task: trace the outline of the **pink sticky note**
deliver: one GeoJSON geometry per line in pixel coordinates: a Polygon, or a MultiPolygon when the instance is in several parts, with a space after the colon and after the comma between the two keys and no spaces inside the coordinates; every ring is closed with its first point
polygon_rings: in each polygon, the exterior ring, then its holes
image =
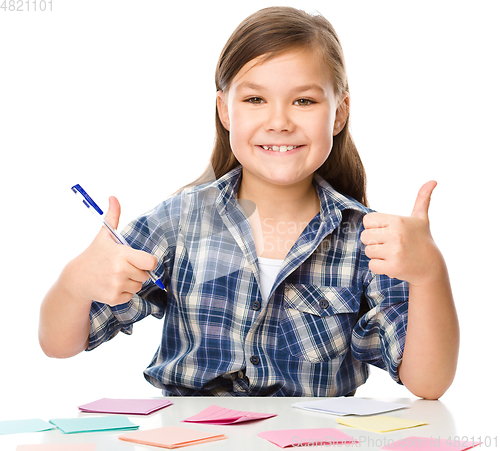
{"type": "Polygon", "coordinates": [[[215,405],[214,404],[201,412],[184,420],[184,422],[201,423],[211,424],[226,425],[269,418],[276,416],[276,414],[258,413],[233,410],[224,408],[215,405]]]}
{"type": "Polygon", "coordinates": [[[394,444],[387,445],[381,448],[382,450],[401,451],[412,449],[420,451],[425,451],[430,450],[434,451],[439,450],[447,450],[462,451],[470,449],[481,444],[480,442],[462,441],[456,441],[449,439],[443,439],[411,436],[393,443],[394,444]]]}
{"type": "Polygon", "coordinates": [[[316,429],[303,429],[281,430],[261,432],[257,435],[283,448],[289,447],[316,446],[330,446],[349,445],[359,443],[356,439],[335,428],[320,428],[316,429]]]}
{"type": "Polygon", "coordinates": [[[119,439],[135,443],[171,449],[207,442],[228,439],[224,434],[213,434],[175,426],[165,427],[143,431],[138,431],[124,435],[119,436],[119,439]]]}
{"type": "Polygon", "coordinates": [[[33,444],[21,445],[17,446],[16,451],[95,451],[96,445],[94,444],[66,444],[33,444]]]}
{"type": "Polygon", "coordinates": [[[86,404],[77,407],[83,412],[100,413],[120,414],[135,415],[147,415],[168,406],[173,403],[167,399],[116,399],[102,398],[102,399],[86,404]]]}

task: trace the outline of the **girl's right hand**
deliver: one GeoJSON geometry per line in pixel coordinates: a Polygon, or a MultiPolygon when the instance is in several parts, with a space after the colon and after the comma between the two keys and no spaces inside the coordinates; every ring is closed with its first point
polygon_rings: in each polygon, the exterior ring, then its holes
{"type": "MultiPolygon", "coordinates": [[[[71,287],[72,294],[85,302],[95,300],[112,306],[128,302],[134,294],[142,288],[142,284],[150,277],[146,270],[154,270],[157,265],[157,258],[149,253],[116,243],[114,239],[103,226],[90,246],[81,254],[69,263],[63,272],[67,283],[67,287],[71,287]]],[[[109,210],[105,215],[106,220],[113,228],[117,229],[121,210],[118,200],[114,197],[109,197],[109,210]]]]}

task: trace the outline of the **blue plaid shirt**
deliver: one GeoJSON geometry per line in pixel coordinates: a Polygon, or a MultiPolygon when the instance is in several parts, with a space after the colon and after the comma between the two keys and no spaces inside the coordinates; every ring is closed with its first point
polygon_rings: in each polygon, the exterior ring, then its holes
{"type": "Polygon", "coordinates": [[[394,380],[398,381],[398,366],[402,358],[407,324],[408,286],[406,282],[371,273],[360,237],[363,216],[371,210],[336,191],[317,174],[314,182],[320,201],[320,212],[306,227],[286,257],[267,300],[261,297],[258,260],[250,224],[236,197],[242,170],[238,167],[216,181],[185,190],[173,196],[129,225],[123,234],[131,246],[156,255],[159,263],[156,272],[169,291],[161,291],[150,279],[128,303],[113,307],[97,302],[92,304],[89,350],[110,339],[120,331],[131,335],[133,323],[149,315],[164,319],[162,342],[144,374],[147,380],[163,390],[164,395],[303,396],[340,396],[350,393],[367,380],[369,363],[387,369],[394,380]]]}

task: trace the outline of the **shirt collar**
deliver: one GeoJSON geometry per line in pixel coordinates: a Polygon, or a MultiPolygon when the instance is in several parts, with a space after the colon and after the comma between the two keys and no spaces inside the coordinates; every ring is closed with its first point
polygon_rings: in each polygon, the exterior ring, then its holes
{"type": "Polygon", "coordinates": [[[320,216],[322,221],[327,223],[332,221],[334,228],[342,221],[342,212],[345,210],[352,210],[360,212],[363,214],[370,213],[370,209],[351,197],[343,194],[335,190],[326,180],[316,173],[313,180],[316,187],[320,202],[320,216]]]}
{"type": "MultiPolygon", "coordinates": [[[[316,173],[313,180],[320,200],[320,216],[322,221],[326,223],[331,223],[335,227],[342,221],[342,211],[347,210],[354,210],[364,214],[370,212],[371,210],[352,198],[336,191],[326,180],[316,173]]],[[[240,165],[235,168],[216,180],[194,187],[191,192],[193,193],[202,191],[215,189],[219,192],[216,202],[220,211],[231,209],[236,205],[237,192],[241,176],[242,167],[240,165]]]]}
{"type": "Polygon", "coordinates": [[[211,192],[215,191],[218,192],[215,202],[220,211],[224,211],[230,209],[236,205],[237,193],[238,188],[241,176],[241,164],[235,168],[216,180],[196,186],[189,193],[196,193],[211,192]]]}

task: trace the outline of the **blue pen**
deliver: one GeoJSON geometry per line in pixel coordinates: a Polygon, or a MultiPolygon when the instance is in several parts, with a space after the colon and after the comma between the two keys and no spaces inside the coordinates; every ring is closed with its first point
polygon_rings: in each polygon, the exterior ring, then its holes
{"type": "MultiPolygon", "coordinates": [[[[117,243],[128,246],[130,247],[124,237],[118,232],[105,220],[104,216],[104,212],[99,207],[79,184],[72,186],[71,189],[84,204],[93,214],[101,223],[111,233],[115,239],[117,243]]],[[[162,281],[149,271],[147,271],[151,278],[157,286],[163,290],[167,291],[162,281]]]]}

